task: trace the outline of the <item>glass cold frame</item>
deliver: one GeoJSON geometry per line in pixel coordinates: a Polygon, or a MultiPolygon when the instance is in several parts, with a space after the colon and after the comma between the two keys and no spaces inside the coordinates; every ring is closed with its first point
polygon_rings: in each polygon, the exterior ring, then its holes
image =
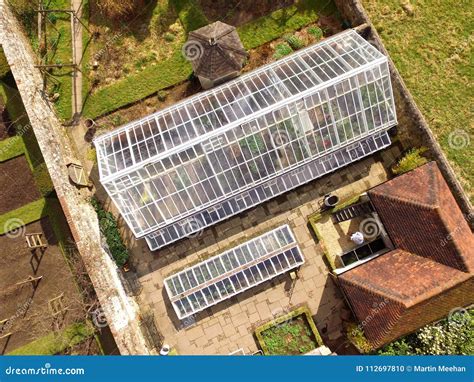
{"type": "Polygon", "coordinates": [[[349,30],[241,77],[235,80],[99,137],[95,140],[101,181],[135,235],[146,238],[151,249],[159,248],[250,207],[389,145],[390,141],[385,132],[397,123],[387,59],[353,30],[349,30]]]}
{"type": "Polygon", "coordinates": [[[164,280],[165,288],[179,319],[185,318],[220,302],[287,271],[298,267],[304,263],[304,259],[295,239],[288,225],[284,225],[189,268],[183,270],[169,277],[164,280]]]}

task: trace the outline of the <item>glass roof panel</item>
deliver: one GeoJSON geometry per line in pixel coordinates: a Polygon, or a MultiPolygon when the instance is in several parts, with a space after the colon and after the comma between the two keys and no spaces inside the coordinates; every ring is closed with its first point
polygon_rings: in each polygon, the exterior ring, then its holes
{"type": "Polygon", "coordinates": [[[166,278],[164,283],[168,296],[179,319],[183,319],[218,303],[274,277],[302,265],[304,261],[301,251],[288,225],[284,225],[244,243],[166,278]],[[272,262],[278,263],[278,267],[273,266],[272,262]],[[188,300],[192,303],[184,306],[188,300]]]}
{"type": "Polygon", "coordinates": [[[199,214],[199,227],[206,227],[261,202],[335,169],[341,163],[348,164],[347,160],[322,160],[327,156],[369,136],[383,132],[396,124],[396,117],[387,59],[353,30],[349,30],[218,87],[183,101],[171,107],[99,137],[95,140],[102,183],[137,237],[147,236],[154,249],[191,233],[182,227],[196,227],[188,220],[199,214]],[[303,165],[308,166],[303,172],[295,171],[303,165]]]}

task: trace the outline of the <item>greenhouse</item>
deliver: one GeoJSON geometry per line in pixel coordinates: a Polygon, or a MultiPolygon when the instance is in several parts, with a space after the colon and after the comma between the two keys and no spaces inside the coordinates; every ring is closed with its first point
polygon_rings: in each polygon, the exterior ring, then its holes
{"type": "Polygon", "coordinates": [[[155,250],[182,238],[191,236],[207,227],[386,147],[391,143],[387,131],[397,123],[387,58],[353,30],[348,30],[220,86],[187,99],[173,106],[95,138],[101,182],[136,237],[146,237],[150,249],[155,250]]]}
{"type": "Polygon", "coordinates": [[[304,260],[293,234],[288,225],[284,225],[209,259],[177,273],[164,280],[165,287],[174,309],[179,319],[185,318],[277,276],[302,265],[304,260]]]}

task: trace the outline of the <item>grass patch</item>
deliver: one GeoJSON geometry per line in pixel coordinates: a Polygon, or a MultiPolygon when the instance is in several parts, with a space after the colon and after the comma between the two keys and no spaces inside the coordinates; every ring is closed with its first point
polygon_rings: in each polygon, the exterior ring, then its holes
{"type": "Polygon", "coordinates": [[[397,175],[400,175],[410,171],[428,162],[428,159],[424,158],[422,154],[427,151],[427,148],[421,147],[423,148],[414,148],[409,151],[398,161],[396,165],[392,167],[392,172],[397,175]]]}
{"type": "MultiPolygon", "coordinates": [[[[90,96],[84,106],[83,116],[94,119],[154,94],[160,90],[184,81],[192,74],[192,68],[190,63],[183,58],[180,48],[169,59],[161,61],[153,66],[149,66],[140,72],[99,90],[90,96]]],[[[322,0],[304,0],[296,5],[281,9],[239,27],[238,31],[245,49],[252,49],[277,38],[287,33],[292,32],[318,20],[320,14],[332,14],[336,12],[336,8],[332,1],[322,0]]],[[[190,1],[176,0],[172,3],[177,3],[182,7],[190,1]]]]}
{"type": "Polygon", "coordinates": [[[5,229],[7,225],[10,231],[11,230],[18,228],[23,225],[26,225],[33,222],[38,220],[47,215],[46,202],[47,202],[45,198],[42,198],[35,201],[25,205],[17,209],[8,212],[0,216],[0,236],[6,233],[5,229]],[[12,219],[15,219],[16,224],[7,224],[7,220],[8,221],[12,219]]]}
{"type": "Polygon", "coordinates": [[[54,355],[62,352],[68,348],[76,345],[93,336],[95,331],[92,325],[87,322],[82,323],[76,323],[71,325],[58,333],[53,332],[30,343],[14,350],[7,355],[54,355]]]}
{"type": "Polygon", "coordinates": [[[473,153],[474,131],[472,127],[473,113],[472,107],[474,95],[473,84],[474,68],[472,64],[473,50],[472,37],[474,30],[473,17],[474,10],[469,0],[449,1],[436,0],[432,1],[411,0],[414,14],[410,16],[402,9],[400,0],[363,0],[362,2],[380,35],[391,57],[431,128],[454,167],[472,201],[474,201],[473,189],[474,179],[474,157],[473,153]]]}
{"type": "Polygon", "coordinates": [[[301,0],[298,4],[277,10],[265,16],[245,24],[238,28],[239,35],[246,49],[253,49],[269,41],[271,41],[287,33],[290,33],[318,20],[320,14],[333,14],[338,11],[332,1],[322,0],[301,0]]]}
{"type": "Polygon", "coordinates": [[[209,24],[209,21],[206,17],[197,3],[193,0],[170,0],[170,2],[175,9],[182,24],[184,28],[187,33],[209,24]]]}
{"type": "Polygon", "coordinates": [[[17,136],[13,136],[2,141],[0,141],[0,163],[19,156],[24,154],[25,150],[24,144],[22,138],[17,136]]]}
{"type": "Polygon", "coordinates": [[[257,339],[262,350],[266,355],[293,355],[304,354],[318,347],[324,345],[309,310],[305,307],[301,307],[291,312],[257,328],[255,332],[257,339]]]}

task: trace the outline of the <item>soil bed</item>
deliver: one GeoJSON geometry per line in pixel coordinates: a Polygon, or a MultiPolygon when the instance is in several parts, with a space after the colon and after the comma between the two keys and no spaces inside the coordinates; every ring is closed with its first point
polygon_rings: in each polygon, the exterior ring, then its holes
{"type": "Polygon", "coordinates": [[[25,156],[20,156],[1,163],[0,164],[0,214],[16,209],[24,205],[39,199],[41,195],[37,187],[32,173],[25,156]]]}
{"type": "Polygon", "coordinates": [[[304,354],[318,347],[319,346],[304,315],[300,315],[288,321],[274,326],[262,332],[261,334],[268,350],[268,354],[273,355],[295,355],[304,354]]]}
{"type": "Polygon", "coordinates": [[[0,235],[0,247],[2,251],[0,258],[0,320],[8,319],[10,320],[2,335],[11,332],[12,336],[0,339],[0,354],[5,354],[38,338],[46,335],[53,330],[61,329],[78,320],[84,320],[80,296],[67,263],[60,250],[51,225],[48,218],[44,218],[36,222],[23,226],[19,235],[0,235]],[[36,256],[27,248],[24,233],[43,233],[43,242],[47,242],[49,246],[42,252],[36,249],[36,256]],[[64,313],[54,317],[49,307],[48,301],[63,294],[64,313]],[[30,276],[42,278],[34,288],[31,282],[22,283],[30,276]]]}

